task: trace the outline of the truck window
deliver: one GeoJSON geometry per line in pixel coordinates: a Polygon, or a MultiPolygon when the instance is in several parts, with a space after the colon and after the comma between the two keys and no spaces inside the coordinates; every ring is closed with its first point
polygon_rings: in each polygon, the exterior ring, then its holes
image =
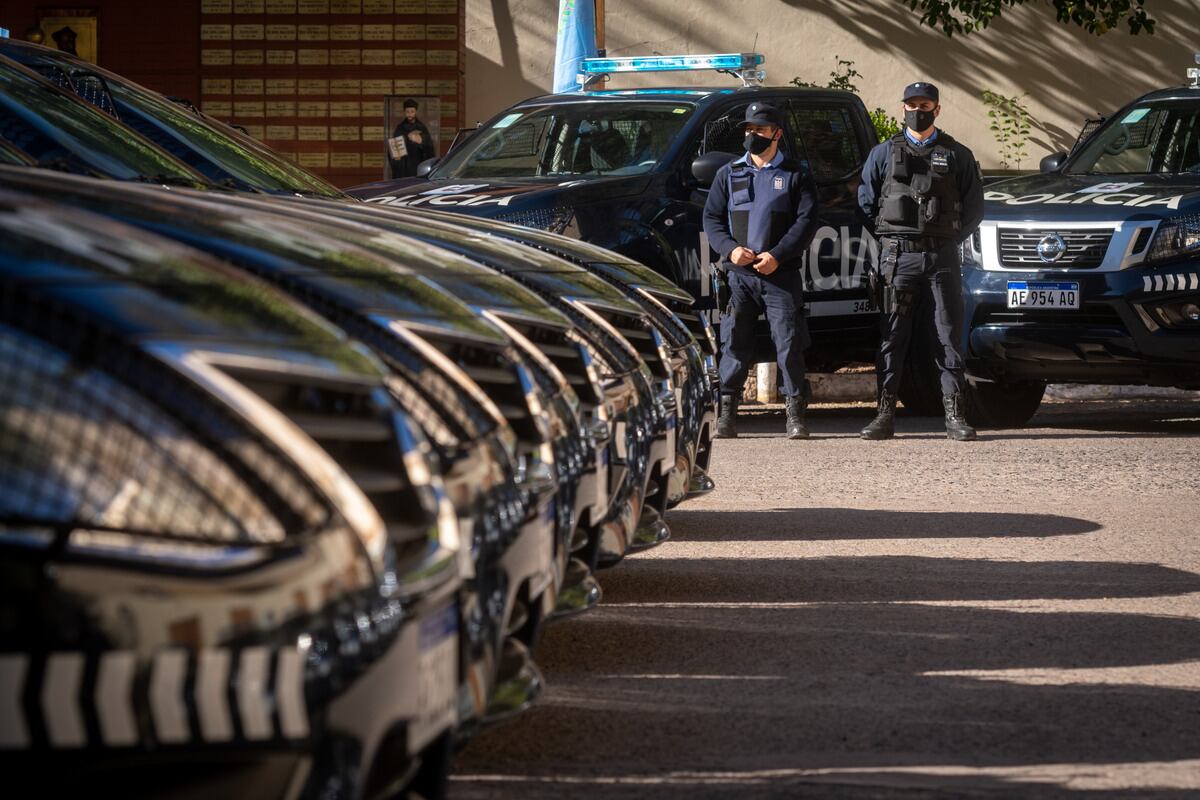
{"type": "Polygon", "coordinates": [[[1166,102],[1136,107],[1111,120],[1082,144],[1066,170],[1070,174],[1122,174],[1193,173],[1200,172],[1200,103],[1185,101],[1166,102]]]}
{"type": "Polygon", "coordinates": [[[732,154],[740,154],[744,152],[743,142],[744,134],[742,127],[749,102],[725,110],[721,115],[705,124],[703,138],[696,155],[702,155],[709,152],[724,152],[732,154]]]}
{"type": "Polygon", "coordinates": [[[843,105],[828,102],[794,99],[788,101],[785,112],[793,138],[792,149],[801,159],[806,160],[817,182],[841,180],[860,169],[865,157],[850,108],[843,105]]]}

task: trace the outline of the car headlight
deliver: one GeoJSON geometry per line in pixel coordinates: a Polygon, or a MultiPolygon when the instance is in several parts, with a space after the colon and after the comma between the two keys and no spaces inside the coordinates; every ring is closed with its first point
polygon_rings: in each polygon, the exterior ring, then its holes
{"type": "Polygon", "coordinates": [[[960,247],[961,251],[961,259],[963,266],[978,267],[982,262],[982,258],[981,253],[982,249],[981,236],[979,229],[977,229],[963,241],[960,247]]]}
{"type": "Polygon", "coordinates": [[[1196,258],[1200,256],[1200,212],[1168,218],[1160,225],[1145,259],[1146,264],[1172,260],[1196,258]]]}
{"type": "Polygon", "coordinates": [[[208,565],[228,567],[235,549],[282,544],[290,532],[328,520],[329,509],[310,491],[305,481],[249,429],[180,393],[174,397],[192,413],[189,420],[168,412],[108,373],[74,363],[69,355],[48,343],[7,326],[0,326],[0,363],[4,390],[0,397],[0,471],[7,477],[0,484],[0,517],[12,526],[4,535],[22,536],[17,531],[68,527],[79,531],[70,544],[102,555],[138,559],[168,559],[199,568],[208,565]],[[229,545],[230,551],[213,550],[213,545],[229,545]],[[206,427],[213,437],[199,436],[206,427]]]}

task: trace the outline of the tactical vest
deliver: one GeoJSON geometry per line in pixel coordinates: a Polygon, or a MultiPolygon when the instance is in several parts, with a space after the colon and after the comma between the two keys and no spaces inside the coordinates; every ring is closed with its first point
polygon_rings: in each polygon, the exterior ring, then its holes
{"type": "Polygon", "coordinates": [[[792,175],[802,167],[794,160],[786,158],[772,172],[772,180],[783,180],[784,191],[772,192],[770,197],[756,197],[754,184],[756,171],[743,161],[732,163],[729,170],[728,203],[731,236],[738,244],[761,252],[774,247],[790,230],[796,219],[796,200],[790,191],[792,175]],[[762,239],[755,244],[752,239],[762,239]]]}
{"type": "Polygon", "coordinates": [[[962,168],[955,159],[952,147],[955,143],[949,135],[939,131],[937,141],[923,148],[911,144],[903,131],[889,140],[888,166],[877,206],[876,233],[881,236],[904,236],[952,239],[959,237],[962,205],[958,187],[959,172],[962,168]]]}

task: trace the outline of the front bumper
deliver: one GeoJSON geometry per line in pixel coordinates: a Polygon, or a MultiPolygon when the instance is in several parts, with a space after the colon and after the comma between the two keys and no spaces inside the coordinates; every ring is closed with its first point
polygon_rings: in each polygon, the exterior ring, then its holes
{"type": "Polygon", "coordinates": [[[1155,306],[1194,299],[1200,304],[1200,262],[1182,263],[1106,272],[1072,271],[994,271],[964,267],[964,338],[962,344],[969,375],[979,379],[1004,382],[1027,381],[1075,382],[1200,387],[1200,325],[1167,327],[1156,314],[1155,306]],[[1078,281],[1081,310],[1008,310],[1007,283],[1011,280],[1078,281]]]}

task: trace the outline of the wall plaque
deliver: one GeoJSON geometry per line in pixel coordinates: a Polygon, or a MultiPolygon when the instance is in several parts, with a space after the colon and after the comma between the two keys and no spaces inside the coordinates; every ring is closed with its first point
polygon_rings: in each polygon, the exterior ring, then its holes
{"type": "Polygon", "coordinates": [[[323,153],[303,152],[298,154],[300,158],[298,162],[300,166],[310,168],[327,168],[329,165],[329,153],[323,153]]]}
{"type": "Polygon", "coordinates": [[[232,0],[201,0],[201,14],[228,14],[232,12],[232,0]]]}
{"type": "Polygon", "coordinates": [[[264,51],[261,49],[245,49],[234,51],[234,61],[235,65],[252,66],[262,65],[264,62],[264,51]]]}
{"type": "Polygon", "coordinates": [[[212,116],[220,118],[227,118],[232,115],[232,103],[229,101],[205,100],[201,105],[203,112],[212,116]]]}
{"type": "Polygon", "coordinates": [[[324,24],[303,24],[298,26],[298,39],[302,41],[326,41],[329,37],[329,26],[324,24]]]}
{"type": "Polygon", "coordinates": [[[296,115],[296,101],[276,101],[266,101],[265,106],[265,112],[267,116],[276,117],[292,117],[296,115]]]}
{"type": "Polygon", "coordinates": [[[297,53],[297,60],[300,65],[321,66],[327,66],[329,63],[329,51],[325,49],[300,49],[297,53]]]}
{"type": "Polygon", "coordinates": [[[265,5],[264,0],[234,0],[234,14],[262,14],[265,10],[265,5]]]}
{"type": "Polygon", "coordinates": [[[358,95],[361,91],[361,82],[356,79],[336,79],[330,81],[329,88],[330,94],[336,95],[341,94],[349,94],[358,95]]]}
{"type": "Polygon", "coordinates": [[[393,4],[392,0],[363,0],[362,4],[363,8],[362,13],[365,15],[370,15],[389,14],[393,13],[393,4]]]}
{"type": "Polygon", "coordinates": [[[358,41],[365,38],[364,28],[369,26],[362,26],[355,24],[339,24],[330,26],[330,39],[336,41],[358,41]]]}
{"type": "Polygon", "coordinates": [[[296,50],[284,50],[272,49],[266,51],[266,63],[272,65],[291,65],[296,63],[296,50]]]}
{"type": "Polygon", "coordinates": [[[296,79],[292,78],[273,78],[265,80],[265,94],[270,95],[291,95],[296,93],[296,79]]]}
{"type": "Polygon", "coordinates": [[[327,94],[329,85],[327,79],[302,79],[298,81],[298,93],[301,95],[323,95],[327,94]]]}
{"type": "Polygon", "coordinates": [[[330,141],[359,141],[359,126],[331,126],[330,131],[330,141]]]}
{"type": "Polygon", "coordinates": [[[264,116],[264,103],[261,101],[240,101],[234,103],[234,113],[235,117],[244,118],[260,118],[264,116]]]}
{"type": "Polygon", "coordinates": [[[426,39],[432,41],[454,41],[458,39],[457,25],[441,25],[431,24],[426,26],[426,39]]]}
{"type": "Polygon", "coordinates": [[[243,95],[258,95],[263,94],[264,86],[263,79],[259,78],[249,78],[247,79],[235,79],[233,82],[233,88],[234,94],[243,95]]]}
{"type": "Polygon", "coordinates": [[[232,64],[233,58],[231,49],[203,49],[201,52],[201,63],[205,66],[222,66],[232,64]]]}
{"type": "Polygon", "coordinates": [[[360,50],[356,49],[330,49],[330,64],[337,66],[360,65],[360,50]]]}
{"type": "Polygon", "coordinates": [[[232,80],[222,78],[220,79],[202,79],[201,84],[201,90],[203,95],[227,95],[232,93],[232,80]]]}
{"type": "Polygon", "coordinates": [[[458,62],[458,54],[457,50],[432,50],[428,50],[426,62],[429,66],[457,66],[458,62]]]}
{"type": "Polygon", "coordinates": [[[325,101],[300,101],[298,104],[297,116],[302,117],[311,118],[318,117],[326,117],[328,114],[328,103],[325,101]]]}
{"type": "Polygon", "coordinates": [[[296,131],[295,126],[287,125],[267,125],[265,135],[267,139],[291,141],[296,139],[296,131]]]}
{"type": "Polygon", "coordinates": [[[302,125],[298,127],[298,140],[303,141],[327,141],[328,137],[328,131],[327,126],[320,126],[302,125]]]}
{"type": "Polygon", "coordinates": [[[425,25],[419,24],[396,24],[394,27],[394,38],[398,41],[424,41],[426,34],[425,25]]]}
{"type": "Polygon", "coordinates": [[[265,26],[266,39],[270,41],[291,41],[296,40],[297,26],[293,24],[271,24],[265,26]]]}
{"type": "Polygon", "coordinates": [[[361,164],[361,158],[359,153],[346,153],[336,152],[330,154],[330,168],[360,168],[361,164]]]}
{"type": "Polygon", "coordinates": [[[266,13],[271,14],[295,14],[297,7],[296,0],[266,0],[266,13]]]}
{"type": "Polygon", "coordinates": [[[392,50],[388,49],[364,49],[362,52],[362,59],[361,63],[364,65],[390,65],[393,63],[392,58],[392,50]]]}
{"type": "Polygon", "coordinates": [[[398,66],[424,66],[426,62],[426,51],[419,49],[395,49],[395,64],[398,66]]]}
{"type": "Polygon", "coordinates": [[[240,24],[233,27],[233,38],[237,41],[241,41],[260,40],[264,38],[264,25],[258,24],[240,24]]]}
{"type": "Polygon", "coordinates": [[[200,26],[200,37],[201,41],[215,41],[230,40],[232,37],[232,26],[228,24],[204,24],[200,26]]]}

